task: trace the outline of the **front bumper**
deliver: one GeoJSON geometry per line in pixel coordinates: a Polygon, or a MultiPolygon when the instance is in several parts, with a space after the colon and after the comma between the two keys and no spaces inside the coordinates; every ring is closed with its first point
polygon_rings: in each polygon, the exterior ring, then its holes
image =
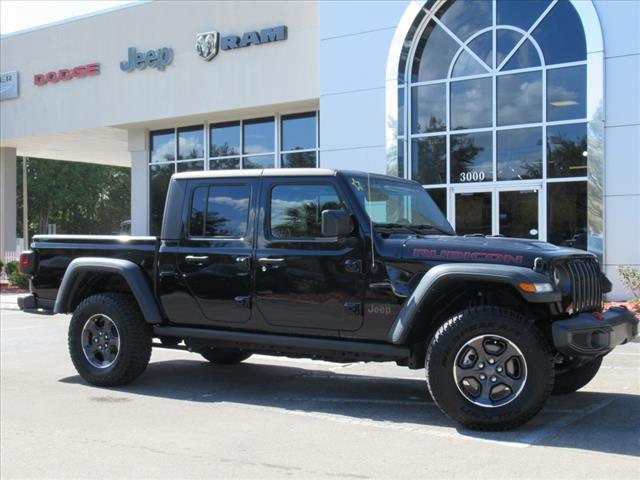
{"type": "Polygon", "coordinates": [[[555,348],[564,355],[578,357],[588,357],[599,356],[607,353],[617,346],[626,343],[638,335],[638,320],[633,313],[621,307],[612,307],[603,313],[583,313],[569,319],[556,321],[552,325],[552,335],[555,348]]]}

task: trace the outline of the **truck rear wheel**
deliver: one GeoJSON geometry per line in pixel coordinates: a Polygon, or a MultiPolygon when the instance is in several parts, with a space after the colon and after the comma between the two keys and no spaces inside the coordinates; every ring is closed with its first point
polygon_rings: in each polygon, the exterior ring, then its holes
{"type": "Polygon", "coordinates": [[[552,393],[555,395],[559,395],[572,393],[580,389],[589,383],[595,376],[598,372],[601,365],[603,357],[597,357],[597,358],[576,368],[559,371],[556,371],[554,387],[552,393]]]}
{"type": "Polygon", "coordinates": [[[115,293],[105,293],[91,296],[82,301],[75,310],[70,323],[68,334],[68,343],[71,359],[77,371],[83,379],[92,384],[100,386],[114,386],[128,384],[144,372],[150,359],[152,335],[150,326],[146,324],[135,301],[127,295],[115,293]]]}
{"type": "Polygon", "coordinates": [[[452,317],[438,329],[428,345],[426,360],[426,373],[429,390],[436,404],[447,416],[468,428],[476,430],[509,430],[525,423],[538,413],[548,398],[553,387],[554,375],[553,355],[549,346],[536,323],[509,309],[494,307],[479,307],[465,310],[452,317]]]}
{"type": "Polygon", "coordinates": [[[230,365],[239,363],[247,359],[251,356],[251,353],[242,350],[228,349],[221,349],[211,348],[200,353],[203,357],[210,362],[216,364],[230,365]]]}

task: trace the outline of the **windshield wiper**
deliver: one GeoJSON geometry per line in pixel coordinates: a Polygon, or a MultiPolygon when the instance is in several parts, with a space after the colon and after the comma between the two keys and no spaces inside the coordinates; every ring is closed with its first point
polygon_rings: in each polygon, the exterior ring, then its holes
{"type": "Polygon", "coordinates": [[[422,230],[426,229],[430,230],[434,230],[441,233],[445,235],[451,236],[452,234],[451,232],[432,224],[411,224],[411,227],[422,230]]]}
{"type": "Polygon", "coordinates": [[[451,235],[451,233],[444,230],[434,225],[428,224],[411,224],[389,223],[375,223],[374,226],[379,228],[400,229],[404,229],[420,235],[420,234],[424,234],[424,229],[435,230],[446,235],[451,235]]]}

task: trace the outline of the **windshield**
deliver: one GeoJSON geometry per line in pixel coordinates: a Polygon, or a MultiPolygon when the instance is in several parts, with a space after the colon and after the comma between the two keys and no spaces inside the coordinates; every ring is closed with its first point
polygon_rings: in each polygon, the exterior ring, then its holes
{"type": "Polygon", "coordinates": [[[376,177],[371,177],[369,181],[367,176],[349,176],[348,180],[351,188],[376,227],[381,228],[402,228],[412,231],[419,230],[419,233],[442,233],[454,236],[455,232],[434,202],[422,187],[417,184],[383,179],[376,177]]]}

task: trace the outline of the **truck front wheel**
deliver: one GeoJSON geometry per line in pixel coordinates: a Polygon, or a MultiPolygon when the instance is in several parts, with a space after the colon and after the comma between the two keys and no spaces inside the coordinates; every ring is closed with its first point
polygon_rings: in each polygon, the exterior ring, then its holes
{"type": "Polygon", "coordinates": [[[70,323],[68,334],[68,343],[71,359],[77,371],[83,379],[92,384],[100,386],[114,386],[128,384],[144,372],[150,359],[152,346],[152,332],[150,326],[146,324],[135,301],[127,295],[116,293],[105,293],[91,296],[82,301],[75,310],[70,323]]]}
{"type": "Polygon", "coordinates": [[[554,364],[551,349],[537,324],[512,310],[496,307],[479,307],[465,310],[452,317],[438,329],[428,345],[426,360],[426,373],[429,390],[436,404],[447,416],[468,428],[476,430],[508,430],[524,424],[540,411],[552,391],[554,379],[554,364]]]}

